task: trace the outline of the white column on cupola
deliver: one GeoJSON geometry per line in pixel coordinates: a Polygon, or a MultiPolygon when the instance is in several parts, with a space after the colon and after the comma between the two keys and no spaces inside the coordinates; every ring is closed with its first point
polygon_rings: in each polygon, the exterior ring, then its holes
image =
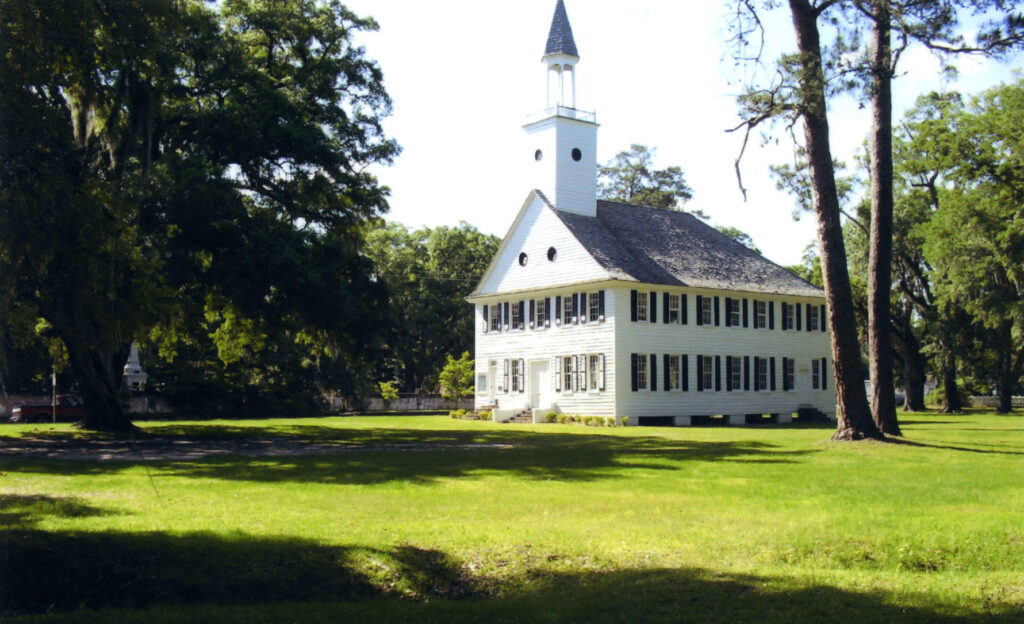
{"type": "Polygon", "coordinates": [[[558,211],[596,216],[596,190],[597,186],[596,143],[597,126],[595,113],[578,110],[576,98],[578,53],[563,0],[558,0],[543,57],[547,79],[546,108],[541,114],[533,116],[524,127],[530,142],[530,148],[525,153],[534,160],[534,188],[541,190],[558,211]]]}

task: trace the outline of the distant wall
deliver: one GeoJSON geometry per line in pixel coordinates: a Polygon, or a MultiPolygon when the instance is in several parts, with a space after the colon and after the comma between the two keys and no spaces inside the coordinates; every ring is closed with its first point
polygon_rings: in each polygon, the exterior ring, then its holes
{"type": "MultiPolygon", "coordinates": [[[[173,410],[170,404],[163,398],[146,394],[132,394],[127,403],[127,413],[132,414],[172,414],[173,410]]],[[[0,417],[5,418],[9,417],[14,407],[21,405],[49,405],[52,400],[51,395],[10,395],[6,405],[0,397],[0,417]]]]}
{"type": "MultiPolygon", "coordinates": [[[[413,394],[401,393],[397,399],[385,403],[381,397],[373,397],[366,399],[357,409],[368,411],[436,411],[463,409],[471,411],[474,409],[472,397],[458,401],[447,399],[435,394],[413,394]]],[[[340,398],[336,398],[329,401],[329,408],[335,410],[352,410],[358,407],[340,398]]]]}
{"type": "MultiPolygon", "coordinates": [[[[999,406],[999,397],[983,396],[970,396],[971,405],[976,407],[995,408],[999,406]]],[[[1016,408],[1020,407],[1024,407],[1024,396],[1015,396],[1011,398],[1012,406],[1016,408]]]]}

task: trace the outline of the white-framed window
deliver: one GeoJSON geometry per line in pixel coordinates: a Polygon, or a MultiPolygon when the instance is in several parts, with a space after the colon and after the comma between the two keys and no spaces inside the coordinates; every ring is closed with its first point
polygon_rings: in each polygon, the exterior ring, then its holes
{"type": "Polygon", "coordinates": [[[648,300],[649,294],[646,292],[637,292],[637,321],[648,321],[648,300]]]}
{"type": "Polygon", "coordinates": [[[820,360],[814,359],[812,362],[812,389],[816,390],[821,388],[821,377],[820,360]]]}
{"type": "Polygon", "coordinates": [[[490,306],[489,314],[490,316],[490,331],[501,332],[501,314],[502,304],[498,303],[490,306]]]}
{"type": "Polygon", "coordinates": [[[680,323],[680,296],[670,294],[668,298],[668,310],[666,310],[667,319],[669,323],[676,324],[680,323]]]}
{"type": "Polygon", "coordinates": [[[767,302],[763,301],[754,301],[754,312],[755,328],[759,329],[763,329],[767,328],[768,315],[767,310],[767,302]]]}
{"type": "Polygon", "coordinates": [[[680,355],[669,355],[668,360],[669,385],[667,390],[680,390],[681,387],[680,382],[681,375],[680,362],[680,355]]]}
{"type": "Polygon", "coordinates": [[[510,306],[511,310],[511,329],[518,329],[522,326],[523,320],[520,314],[521,310],[521,302],[512,302],[510,306]]]}
{"type": "Polygon", "coordinates": [[[713,297],[706,296],[701,298],[701,308],[700,312],[702,325],[707,326],[712,326],[714,321],[713,316],[713,297]]]}
{"type": "Polygon", "coordinates": [[[597,322],[600,318],[600,294],[597,292],[587,294],[589,312],[588,316],[590,322],[597,322]]]}
{"type": "Polygon", "coordinates": [[[646,354],[642,354],[637,357],[637,386],[639,390],[646,390],[648,387],[648,357],[646,354]]]}
{"type": "Polygon", "coordinates": [[[520,360],[514,358],[511,362],[511,392],[520,392],[524,389],[522,384],[523,380],[522,378],[523,372],[520,365],[520,360]]]}
{"type": "Polygon", "coordinates": [[[727,302],[727,308],[726,312],[729,317],[729,325],[732,327],[741,327],[741,300],[737,299],[729,299],[727,302]]]}
{"type": "Polygon", "coordinates": [[[757,358],[755,367],[756,369],[755,373],[756,377],[756,390],[768,390],[768,358],[757,358]]]}
{"type": "Polygon", "coordinates": [[[599,391],[601,387],[601,360],[600,355],[592,354],[588,356],[589,361],[588,366],[588,376],[589,378],[588,389],[593,392],[599,391]]]}
{"type": "Polygon", "coordinates": [[[547,298],[541,298],[536,300],[536,305],[535,326],[539,329],[545,327],[547,316],[547,298]]]}
{"type": "Polygon", "coordinates": [[[782,321],[783,325],[783,329],[790,330],[795,329],[795,322],[796,306],[793,304],[787,304],[783,303],[783,317],[782,321]]]}
{"type": "Polygon", "coordinates": [[[742,390],[742,374],[743,362],[742,357],[736,356],[730,356],[731,378],[731,387],[733,391],[738,391],[742,390]]]}
{"type": "Polygon", "coordinates": [[[698,356],[703,359],[702,366],[702,388],[706,391],[712,391],[715,389],[714,380],[714,357],[709,355],[698,356]]]}
{"type": "Polygon", "coordinates": [[[819,310],[818,306],[808,304],[808,324],[807,331],[819,331],[820,327],[819,310]]]}
{"type": "Polygon", "coordinates": [[[476,387],[478,393],[486,393],[488,389],[488,375],[485,373],[481,374],[477,374],[477,378],[476,387]]]}
{"type": "Polygon", "coordinates": [[[562,298],[563,318],[563,325],[569,325],[573,324],[573,304],[574,298],[571,294],[562,298]]]}
{"type": "Polygon", "coordinates": [[[565,392],[571,392],[573,388],[573,380],[574,370],[573,363],[574,359],[573,356],[563,356],[562,361],[563,388],[565,392]]]}
{"type": "Polygon", "coordinates": [[[795,389],[795,363],[793,359],[789,358],[783,358],[783,368],[784,388],[791,391],[795,389]]]}

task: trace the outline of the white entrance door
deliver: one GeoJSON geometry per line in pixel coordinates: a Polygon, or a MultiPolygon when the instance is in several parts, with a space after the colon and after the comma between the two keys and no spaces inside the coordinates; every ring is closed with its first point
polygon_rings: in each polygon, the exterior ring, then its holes
{"type": "Polygon", "coordinates": [[[798,369],[798,377],[796,381],[798,386],[798,390],[800,399],[800,405],[813,405],[812,383],[811,370],[805,366],[798,369]]]}
{"type": "Polygon", "coordinates": [[[530,393],[531,407],[535,408],[546,407],[550,405],[550,382],[549,363],[546,360],[542,361],[532,361],[530,364],[531,368],[530,373],[530,393]]]}
{"type": "Polygon", "coordinates": [[[494,405],[495,397],[495,386],[497,379],[497,367],[496,363],[489,364],[487,383],[487,389],[488,405],[494,405]]]}

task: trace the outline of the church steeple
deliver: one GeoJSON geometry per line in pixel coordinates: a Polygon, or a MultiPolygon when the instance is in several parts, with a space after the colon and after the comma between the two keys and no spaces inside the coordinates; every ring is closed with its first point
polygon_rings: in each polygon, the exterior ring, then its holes
{"type": "Polygon", "coordinates": [[[524,127],[531,143],[528,153],[534,160],[534,188],[541,190],[557,210],[590,216],[596,216],[597,167],[596,162],[597,131],[596,114],[576,109],[576,66],[580,59],[563,0],[557,1],[542,61],[545,65],[547,74],[547,102],[545,110],[531,119],[524,127]]]}

